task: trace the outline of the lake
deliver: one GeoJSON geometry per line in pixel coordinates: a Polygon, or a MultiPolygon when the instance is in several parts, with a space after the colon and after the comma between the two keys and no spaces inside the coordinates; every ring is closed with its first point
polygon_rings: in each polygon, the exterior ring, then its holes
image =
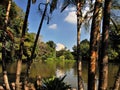
{"type": "MultiPolygon", "coordinates": [[[[77,88],[77,73],[76,64],[75,62],[71,62],[67,61],[68,62],[62,61],[57,62],[53,61],[48,61],[46,62],[34,62],[32,65],[30,76],[30,78],[36,78],[37,75],[41,75],[42,78],[45,78],[54,76],[61,77],[65,75],[67,75],[65,79],[64,80],[66,83],[71,85],[72,87],[77,88]]],[[[109,69],[108,73],[109,73],[108,79],[109,77],[108,82],[108,86],[109,88],[112,87],[115,79],[116,73],[117,75],[118,68],[118,64],[111,64],[113,63],[109,64],[109,69]]],[[[15,81],[15,73],[16,63],[12,63],[14,64],[8,64],[7,67],[8,72],[10,80],[13,81],[15,81]]],[[[83,62],[83,67],[82,76],[84,83],[85,88],[87,88],[88,71],[88,67],[87,62],[83,62]]],[[[26,66],[27,65],[23,64],[22,69],[22,77],[24,77],[24,73],[26,70],[26,66]]],[[[0,79],[2,79],[2,67],[0,64],[0,79]]]]}

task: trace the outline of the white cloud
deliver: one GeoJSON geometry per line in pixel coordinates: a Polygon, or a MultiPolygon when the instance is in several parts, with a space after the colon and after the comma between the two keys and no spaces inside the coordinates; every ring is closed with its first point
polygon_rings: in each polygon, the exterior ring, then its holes
{"type": "Polygon", "coordinates": [[[70,11],[76,11],[76,7],[72,7],[71,6],[70,11]]]}
{"type": "Polygon", "coordinates": [[[55,44],[58,45],[56,47],[56,51],[59,51],[65,48],[65,46],[63,44],[59,43],[55,44]]]}
{"type": "Polygon", "coordinates": [[[53,24],[48,27],[51,29],[55,29],[53,30],[57,29],[57,24],[53,24]]]}
{"type": "Polygon", "coordinates": [[[76,12],[74,11],[70,11],[72,12],[69,12],[67,16],[64,20],[69,23],[74,24],[78,23],[77,22],[76,12]]]}
{"type": "Polygon", "coordinates": [[[76,11],[76,7],[68,7],[64,10],[67,11],[76,11]]]}

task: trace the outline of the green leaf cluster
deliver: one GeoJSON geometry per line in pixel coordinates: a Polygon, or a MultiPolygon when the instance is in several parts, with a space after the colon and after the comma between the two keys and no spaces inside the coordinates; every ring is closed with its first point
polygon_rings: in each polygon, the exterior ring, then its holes
{"type": "Polygon", "coordinates": [[[60,78],[54,77],[49,78],[44,80],[44,84],[46,85],[47,89],[48,90],[66,90],[71,89],[71,86],[66,84],[63,80],[65,79],[66,75],[65,76],[60,78]]]}
{"type": "MultiPolygon", "coordinates": [[[[89,58],[89,54],[90,44],[88,40],[86,39],[84,40],[82,40],[80,44],[80,56],[82,59],[83,60],[87,60],[89,58]]],[[[73,49],[72,55],[73,54],[75,59],[77,59],[77,46],[75,44],[72,49],[73,49]]]]}
{"type": "Polygon", "coordinates": [[[119,61],[120,56],[119,52],[120,54],[120,27],[118,24],[117,27],[119,28],[115,29],[117,28],[113,28],[115,27],[111,25],[111,27],[109,37],[109,48],[108,52],[109,50],[108,54],[109,56],[109,60],[119,61]]]}
{"type": "Polygon", "coordinates": [[[39,42],[37,47],[36,52],[37,56],[36,59],[40,60],[44,60],[43,61],[48,59],[49,58],[54,58],[55,56],[55,43],[53,41],[49,41],[45,43],[43,42],[39,42]],[[52,43],[51,44],[51,42],[52,42],[52,43]]]}
{"type": "Polygon", "coordinates": [[[57,57],[61,60],[74,60],[74,58],[70,50],[64,49],[63,49],[59,51],[56,51],[56,57],[57,57]]]}
{"type": "MultiPolygon", "coordinates": [[[[19,51],[20,40],[22,29],[24,17],[24,13],[22,9],[19,7],[13,2],[12,3],[10,11],[8,23],[6,33],[6,38],[5,36],[6,40],[6,61],[10,62],[12,61],[16,61],[14,60],[18,59],[19,51]]],[[[23,58],[23,59],[27,59],[30,56],[31,52],[31,48],[34,42],[35,33],[34,35],[34,33],[30,33],[26,32],[27,33],[25,37],[23,38],[25,39],[24,46],[23,55],[24,53],[23,58]]],[[[0,23],[0,44],[2,43],[2,34],[4,29],[5,23],[6,10],[7,8],[8,0],[6,0],[2,1],[4,0],[0,1],[0,20],[1,18],[0,23]]],[[[0,45],[0,53],[1,51],[2,46],[0,45]]]]}

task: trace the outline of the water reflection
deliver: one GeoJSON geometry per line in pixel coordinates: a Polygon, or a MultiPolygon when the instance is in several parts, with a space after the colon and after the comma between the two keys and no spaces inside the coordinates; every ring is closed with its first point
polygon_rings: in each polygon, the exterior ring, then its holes
{"type": "MultiPolygon", "coordinates": [[[[74,62],[58,62],[51,61],[47,62],[43,62],[45,63],[38,62],[34,62],[32,65],[30,76],[32,78],[36,78],[37,75],[42,75],[40,76],[44,78],[49,77],[55,76],[59,77],[62,76],[67,75],[64,81],[69,84],[71,84],[71,86],[76,88],[77,86],[77,76],[76,63],[74,62]]],[[[109,64],[109,69],[108,73],[109,71],[108,79],[109,77],[108,82],[109,89],[111,86],[112,88],[115,79],[115,75],[117,74],[118,69],[118,65],[114,64],[109,64]]],[[[11,64],[7,65],[7,68],[9,75],[10,80],[11,79],[15,81],[15,74],[16,63],[11,64]],[[11,75],[12,73],[12,76],[10,76],[11,75]]],[[[88,66],[86,62],[83,63],[83,68],[82,75],[85,85],[85,87],[87,87],[88,71],[88,66]]],[[[22,73],[24,74],[26,70],[26,65],[24,64],[22,68],[22,73]]],[[[2,73],[2,68],[0,64],[0,73],[2,73]]],[[[2,74],[0,74],[0,78],[2,78],[2,74]]]]}
{"type": "Polygon", "coordinates": [[[55,76],[59,78],[59,77],[63,77],[65,74],[65,72],[61,69],[57,69],[56,71],[56,75],[55,76]]]}

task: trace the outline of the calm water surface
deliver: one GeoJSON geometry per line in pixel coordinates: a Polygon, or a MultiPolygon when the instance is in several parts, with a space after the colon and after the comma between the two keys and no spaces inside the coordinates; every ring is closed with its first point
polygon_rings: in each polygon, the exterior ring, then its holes
{"type": "MultiPolygon", "coordinates": [[[[32,65],[30,76],[31,78],[35,78],[37,75],[41,75],[44,78],[55,76],[59,77],[62,76],[67,75],[64,81],[68,84],[70,84],[72,87],[77,88],[77,76],[76,63],[74,62],[67,62],[61,61],[63,62],[48,61],[50,62],[43,62],[45,63],[38,62],[34,62],[32,65]]],[[[108,84],[109,88],[113,86],[114,80],[118,69],[118,65],[116,64],[109,64],[109,75],[108,84]]],[[[9,78],[13,80],[10,81],[15,81],[15,73],[16,63],[12,63],[14,64],[9,64],[7,67],[9,75],[9,78]]],[[[86,62],[84,62],[83,65],[83,70],[82,77],[83,75],[84,85],[86,89],[87,87],[88,71],[88,67],[86,62]]],[[[23,72],[22,76],[24,77],[24,73],[26,70],[26,65],[23,65],[22,70],[22,74],[23,72]]],[[[0,72],[2,72],[2,68],[0,64],[0,72]]],[[[0,79],[2,79],[2,74],[0,74],[0,79]]]]}

